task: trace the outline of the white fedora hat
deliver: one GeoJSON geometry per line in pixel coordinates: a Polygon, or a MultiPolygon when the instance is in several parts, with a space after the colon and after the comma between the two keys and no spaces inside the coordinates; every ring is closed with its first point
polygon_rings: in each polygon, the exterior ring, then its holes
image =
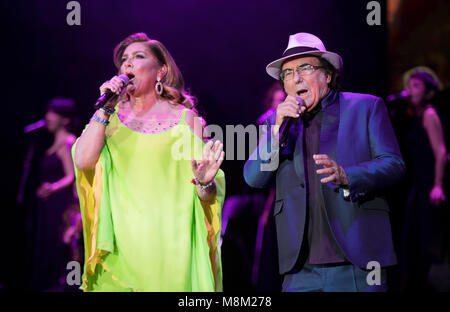
{"type": "Polygon", "coordinates": [[[337,54],[326,50],[324,45],[318,37],[308,33],[299,33],[292,35],[290,35],[288,45],[281,58],[278,59],[268,64],[266,68],[267,73],[272,77],[278,80],[280,79],[280,74],[282,65],[287,59],[306,54],[319,56],[327,60],[337,71],[341,71],[343,66],[342,58],[337,54]]]}

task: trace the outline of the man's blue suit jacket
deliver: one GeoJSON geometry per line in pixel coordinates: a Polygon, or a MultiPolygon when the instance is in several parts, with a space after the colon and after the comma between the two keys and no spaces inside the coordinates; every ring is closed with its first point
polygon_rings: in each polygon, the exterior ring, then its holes
{"type": "MultiPolygon", "coordinates": [[[[333,183],[322,184],[321,188],[327,219],[337,243],[348,260],[359,267],[366,268],[369,261],[378,261],[382,267],[396,264],[397,260],[393,247],[388,207],[383,191],[402,180],[405,168],[386,108],[382,99],[370,95],[330,91],[330,99],[322,102],[322,118],[320,140],[320,154],[327,154],[345,169],[349,184],[350,198],[344,198],[342,189],[333,183]]],[[[271,151],[270,127],[260,139],[258,146],[244,166],[244,178],[251,187],[262,188],[269,186],[273,177],[276,177],[276,198],[274,210],[277,230],[280,271],[281,275],[291,270],[296,263],[305,234],[306,203],[305,170],[303,160],[303,144],[301,139],[303,131],[303,123],[300,117],[290,130],[286,147],[271,151]],[[271,171],[263,171],[260,166],[274,160],[279,155],[279,166],[271,171]],[[260,154],[267,150],[266,156],[261,158],[260,154]]],[[[267,125],[274,125],[275,114],[268,118],[267,125]]]]}

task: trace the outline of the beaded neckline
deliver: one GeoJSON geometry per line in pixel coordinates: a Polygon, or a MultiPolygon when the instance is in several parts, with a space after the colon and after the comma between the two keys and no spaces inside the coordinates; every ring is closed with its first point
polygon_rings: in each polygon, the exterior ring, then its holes
{"type": "Polygon", "coordinates": [[[122,114],[119,112],[117,112],[117,117],[122,124],[131,130],[139,133],[150,134],[156,134],[163,133],[171,129],[180,123],[182,119],[184,110],[182,111],[179,118],[175,119],[153,120],[149,120],[144,123],[143,121],[136,119],[131,119],[130,121],[126,121],[122,114]]]}
{"type": "Polygon", "coordinates": [[[162,133],[176,126],[181,120],[180,119],[176,119],[159,120],[143,122],[139,120],[135,119],[127,122],[122,118],[121,114],[117,115],[121,123],[131,130],[136,132],[148,134],[153,134],[162,133]]]}

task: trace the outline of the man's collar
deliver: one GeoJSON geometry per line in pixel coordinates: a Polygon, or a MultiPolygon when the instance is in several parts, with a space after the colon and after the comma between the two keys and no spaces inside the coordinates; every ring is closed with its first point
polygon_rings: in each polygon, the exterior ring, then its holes
{"type": "Polygon", "coordinates": [[[326,96],[322,99],[320,103],[321,103],[323,108],[325,108],[330,105],[334,103],[336,99],[337,93],[336,91],[330,89],[330,90],[326,96]]]}
{"type": "Polygon", "coordinates": [[[322,107],[321,102],[319,102],[311,111],[305,112],[303,113],[302,118],[304,122],[308,122],[312,120],[317,114],[318,113],[321,111],[322,107]]]}

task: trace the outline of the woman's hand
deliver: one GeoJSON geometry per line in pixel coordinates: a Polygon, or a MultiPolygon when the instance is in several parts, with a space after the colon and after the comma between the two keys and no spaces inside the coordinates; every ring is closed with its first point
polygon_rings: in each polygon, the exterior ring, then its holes
{"type": "Polygon", "coordinates": [[[442,186],[438,185],[435,185],[430,192],[430,201],[432,205],[436,205],[437,206],[441,204],[441,203],[445,201],[445,195],[442,186]]]}
{"type": "Polygon", "coordinates": [[[37,197],[43,200],[46,200],[56,191],[53,183],[45,182],[41,184],[41,186],[37,189],[36,193],[37,197]]]}
{"type": "MultiPolygon", "coordinates": [[[[108,91],[109,90],[110,90],[117,95],[120,95],[123,90],[123,82],[117,75],[112,78],[112,79],[105,82],[100,86],[100,95],[102,95],[108,91]]],[[[116,106],[117,102],[117,97],[113,97],[112,99],[108,101],[108,105],[106,105],[110,108],[114,108],[116,106]]]]}
{"type": "Polygon", "coordinates": [[[220,166],[224,159],[225,152],[223,150],[223,144],[217,140],[216,142],[210,141],[205,145],[203,152],[202,159],[198,162],[194,159],[191,160],[192,170],[199,183],[203,185],[206,185],[211,182],[216,175],[220,166]]]}
{"type": "Polygon", "coordinates": [[[71,242],[73,237],[75,237],[76,233],[76,227],[74,226],[70,226],[63,234],[63,241],[66,245],[70,245],[71,242]]]}

